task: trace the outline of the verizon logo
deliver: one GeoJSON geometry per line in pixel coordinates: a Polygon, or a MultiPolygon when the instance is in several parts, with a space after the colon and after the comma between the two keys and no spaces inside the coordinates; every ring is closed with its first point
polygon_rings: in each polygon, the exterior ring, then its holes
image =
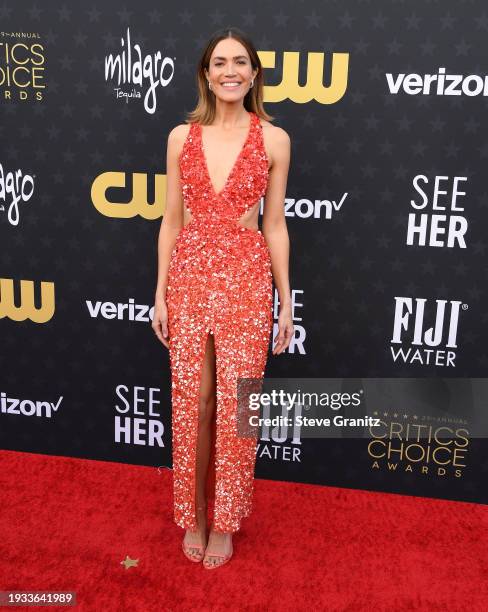
{"type": "Polygon", "coordinates": [[[420,94],[427,95],[459,96],[464,95],[469,96],[488,95],[488,75],[471,75],[465,76],[458,74],[446,74],[446,68],[439,68],[437,74],[426,74],[422,75],[414,73],[409,74],[401,73],[395,75],[391,73],[386,73],[386,79],[390,94],[397,94],[401,92],[411,95],[416,95],[420,94]]]}

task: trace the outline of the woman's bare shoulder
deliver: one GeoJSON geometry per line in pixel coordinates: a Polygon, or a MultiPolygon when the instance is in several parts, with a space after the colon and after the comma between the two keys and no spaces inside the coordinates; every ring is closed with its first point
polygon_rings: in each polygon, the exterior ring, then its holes
{"type": "Polygon", "coordinates": [[[191,127],[191,123],[183,123],[179,124],[172,128],[168,135],[168,147],[174,148],[177,155],[181,152],[185,141],[191,127]]]}
{"type": "Polygon", "coordinates": [[[260,118],[260,121],[263,128],[263,136],[265,147],[270,162],[270,169],[274,166],[274,161],[277,157],[280,151],[291,146],[290,136],[288,134],[283,128],[274,125],[269,121],[260,118]]]}
{"type": "Polygon", "coordinates": [[[290,138],[287,132],[282,128],[278,126],[274,125],[270,122],[264,119],[260,118],[261,124],[268,134],[269,134],[269,138],[272,144],[282,145],[288,141],[289,143],[290,138]]]}
{"type": "Polygon", "coordinates": [[[168,136],[168,140],[171,139],[171,141],[177,142],[185,139],[188,134],[191,124],[189,123],[183,123],[177,125],[171,129],[168,136]]]}

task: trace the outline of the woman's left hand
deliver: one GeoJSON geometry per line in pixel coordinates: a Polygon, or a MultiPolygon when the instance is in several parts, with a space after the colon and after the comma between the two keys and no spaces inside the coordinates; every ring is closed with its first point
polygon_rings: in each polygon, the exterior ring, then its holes
{"type": "Polygon", "coordinates": [[[289,345],[294,332],[294,327],[292,322],[291,305],[280,306],[280,311],[278,319],[278,333],[275,339],[275,344],[272,351],[272,355],[282,353],[289,345]]]}

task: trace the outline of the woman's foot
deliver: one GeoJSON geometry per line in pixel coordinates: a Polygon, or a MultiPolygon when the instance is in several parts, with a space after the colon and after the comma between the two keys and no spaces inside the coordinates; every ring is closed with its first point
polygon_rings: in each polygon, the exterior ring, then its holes
{"type": "Polygon", "coordinates": [[[207,526],[207,514],[206,505],[197,508],[197,531],[193,531],[187,530],[182,543],[184,553],[191,561],[200,562],[204,556],[207,540],[206,536],[207,526]]]}
{"type": "Polygon", "coordinates": [[[233,552],[232,537],[232,533],[222,533],[211,530],[209,536],[208,542],[203,560],[203,564],[208,570],[222,565],[228,561],[231,557],[233,552]]]}

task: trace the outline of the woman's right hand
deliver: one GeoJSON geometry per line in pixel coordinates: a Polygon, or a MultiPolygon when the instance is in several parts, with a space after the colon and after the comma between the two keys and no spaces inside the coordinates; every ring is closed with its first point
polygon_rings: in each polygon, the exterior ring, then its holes
{"type": "Polygon", "coordinates": [[[168,319],[168,315],[167,308],[165,300],[158,298],[155,303],[154,307],[154,311],[153,320],[151,326],[159,340],[169,349],[169,342],[168,327],[167,323],[168,319]]]}

